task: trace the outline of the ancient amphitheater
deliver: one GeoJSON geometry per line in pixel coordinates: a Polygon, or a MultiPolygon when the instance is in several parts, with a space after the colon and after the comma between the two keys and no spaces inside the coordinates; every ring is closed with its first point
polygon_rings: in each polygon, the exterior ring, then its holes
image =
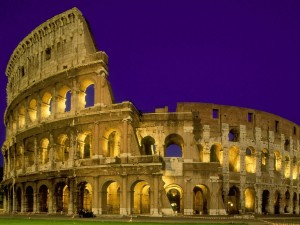
{"type": "Polygon", "coordinates": [[[141,214],[157,216],[178,214],[182,215],[205,214],[211,215],[240,213],[299,214],[300,193],[299,184],[299,142],[300,130],[298,125],[281,117],[258,110],[212,104],[192,103],[178,103],[176,112],[168,112],[168,108],[159,108],[151,113],[142,113],[130,102],[115,103],[108,78],[108,58],[105,53],[96,49],[93,39],[86,21],[78,9],[74,8],[48,20],[39,26],[20,42],[14,51],[7,66],[6,73],[8,78],[7,93],[7,107],[5,115],[6,139],[2,147],[4,158],[4,210],[8,213],[58,213],[73,214],[83,209],[99,214],[118,214],[122,215],[141,214]]]}

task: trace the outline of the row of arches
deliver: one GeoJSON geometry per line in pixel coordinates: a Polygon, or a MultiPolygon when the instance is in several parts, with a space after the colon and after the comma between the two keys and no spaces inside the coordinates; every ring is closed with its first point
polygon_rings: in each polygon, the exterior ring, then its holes
{"type": "Polygon", "coordinates": [[[74,90],[69,86],[65,84],[57,85],[60,86],[53,90],[50,88],[45,89],[44,91],[29,98],[25,101],[20,103],[16,108],[12,110],[8,119],[7,127],[8,132],[10,131],[14,132],[18,129],[21,129],[25,127],[25,125],[30,125],[30,123],[35,123],[42,120],[49,118],[53,114],[57,114],[62,113],[69,112],[77,108],[81,109],[89,107],[94,106],[95,100],[95,81],[91,79],[86,79],[81,82],[79,86],[79,90],[74,90]]]}

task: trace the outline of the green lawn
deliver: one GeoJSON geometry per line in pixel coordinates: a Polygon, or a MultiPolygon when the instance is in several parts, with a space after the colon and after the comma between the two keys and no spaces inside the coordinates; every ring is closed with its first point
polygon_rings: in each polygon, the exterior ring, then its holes
{"type": "MultiPolygon", "coordinates": [[[[153,225],[166,224],[170,224],[170,222],[165,223],[161,222],[132,222],[126,221],[128,222],[114,221],[92,221],[88,219],[68,219],[62,220],[50,219],[26,218],[0,218],[0,224],[3,225],[56,225],[95,225],[99,224],[104,225],[123,225],[133,223],[137,225],[153,225]]],[[[209,225],[214,225],[213,223],[208,223],[194,222],[194,224],[209,225]]],[[[187,222],[181,222],[177,223],[177,222],[174,224],[179,225],[187,225],[187,222]]],[[[215,225],[228,225],[230,223],[215,223],[215,225]]],[[[234,225],[243,225],[241,224],[237,224],[237,223],[234,225]]],[[[192,221],[191,224],[193,223],[192,221]]]]}

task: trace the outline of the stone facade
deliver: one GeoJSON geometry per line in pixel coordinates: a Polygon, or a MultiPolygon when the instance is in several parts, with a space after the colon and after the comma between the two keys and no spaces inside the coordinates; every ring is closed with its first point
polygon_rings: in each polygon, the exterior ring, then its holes
{"type": "Polygon", "coordinates": [[[17,46],[10,59],[6,72],[8,77],[7,94],[8,106],[5,113],[6,139],[2,149],[4,157],[4,175],[2,184],[4,188],[4,212],[60,213],[73,214],[82,209],[92,211],[96,214],[118,214],[122,215],[141,214],[158,216],[179,214],[190,215],[196,214],[261,213],[279,214],[284,213],[299,214],[299,140],[300,130],[298,125],[278,116],[257,110],[221,105],[197,103],[178,103],[176,112],[168,112],[168,108],[160,108],[151,113],[140,113],[131,102],[115,103],[108,79],[108,58],[105,53],[97,50],[87,23],[78,9],[74,8],[48,20],[34,30],[17,46]]]}

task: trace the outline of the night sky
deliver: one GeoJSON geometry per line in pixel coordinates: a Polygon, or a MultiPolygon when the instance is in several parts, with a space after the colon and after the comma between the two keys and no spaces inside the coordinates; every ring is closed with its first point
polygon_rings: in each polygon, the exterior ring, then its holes
{"type": "MultiPolygon", "coordinates": [[[[300,106],[299,96],[300,82],[300,0],[269,1],[259,0],[218,0],[181,0],[71,0],[0,0],[0,75],[1,79],[0,86],[1,103],[0,114],[3,118],[6,102],[6,79],[5,70],[10,56],[20,41],[34,29],[48,19],[71,8],[76,7],[81,11],[90,24],[98,49],[106,52],[109,57],[109,77],[116,102],[131,101],[143,112],[152,112],[157,107],[169,106],[169,110],[174,111],[178,102],[203,102],[252,108],[273,113],[300,124],[299,110],[300,106]]],[[[5,131],[4,124],[0,121],[0,145],[4,142],[5,131]]],[[[4,162],[0,156],[0,166],[4,162]]]]}

